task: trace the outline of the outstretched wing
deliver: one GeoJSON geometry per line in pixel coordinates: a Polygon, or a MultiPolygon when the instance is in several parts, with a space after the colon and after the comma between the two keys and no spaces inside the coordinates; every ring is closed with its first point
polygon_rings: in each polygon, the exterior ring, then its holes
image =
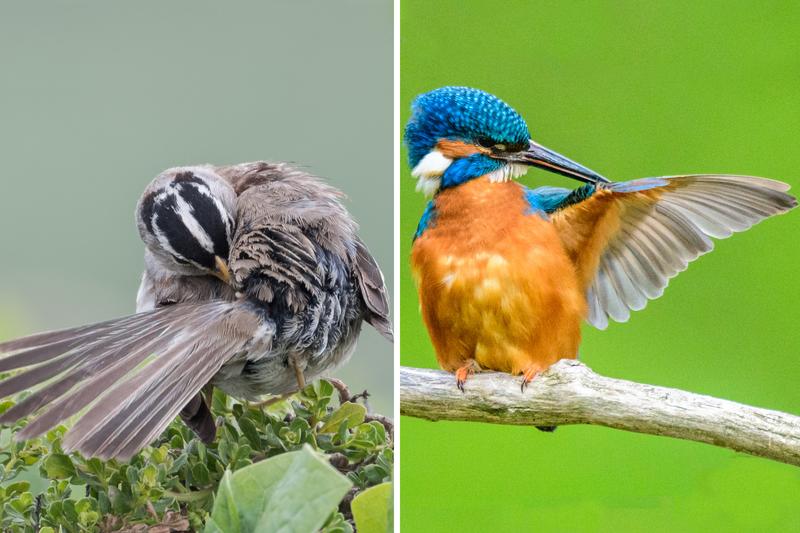
{"type": "Polygon", "coordinates": [[[765,218],[785,212],[797,205],[796,199],[787,193],[789,186],[781,182],[756,177],[725,175],[690,175],[684,176],[642,179],[598,187],[586,186],[567,193],[551,188],[529,192],[547,211],[576,267],[586,292],[589,308],[589,323],[601,329],[607,327],[609,317],[618,322],[627,321],[631,311],[644,308],[648,300],[659,297],[670,279],[685,269],[690,262],[713,248],[712,238],[725,238],[736,232],[744,231],[765,218]]]}
{"type": "Polygon", "coordinates": [[[0,354],[11,354],[0,359],[0,370],[25,369],[0,383],[0,398],[33,388],[32,394],[0,416],[0,423],[7,424],[34,413],[39,415],[15,436],[22,441],[40,435],[65,419],[84,412],[63,440],[65,449],[78,451],[85,455],[126,460],[155,439],[212,377],[225,362],[244,349],[263,322],[243,305],[218,302],[203,304],[179,304],[102,323],[0,343],[0,354]]]}

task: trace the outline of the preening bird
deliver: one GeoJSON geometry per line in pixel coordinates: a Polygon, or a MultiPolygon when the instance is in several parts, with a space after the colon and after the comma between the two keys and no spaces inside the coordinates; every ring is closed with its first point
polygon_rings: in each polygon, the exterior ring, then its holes
{"type": "Polygon", "coordinates": [[[341,193],[321,180],[282,163],[255,162],[231,166],[202,166],[173,168],[162,173],[149,185],[136,208],[137,227],[146,246],[145,270],[137,299],[137,314],[100,323],[0,343],[0,371],[25,369],[0,383],[0,398],[33,388],[30,395],[0,416],[0,423],[8,424],[31,414],[38,415],[16,436],[21,439],[36,437],[72,415],[83,414],[64,438],[65,449],[79,451],[85,455],[126,460],[155,439],[178,414],[206,441],[214,438],[215,428],[203,391],[212,385],[237,398],[257,401],[262,394],[289,394],[346,361],[354,349],[363,321],[370,323],[391,342],[392,334],[385,284],[380,269],[357,234],[356,224],[340,202],[341,193]]]}
{"type": "Polygon", "coordinates": [[[420,191],[433,196],[422,215],[413,243],[411,260],[422,312],[440,367],[456,374],[457,386],[462,389],[469,375],[482,369],[522,375],[522,390],[536,375],[560,359],[577,357],[581,338],[580,327],[583,320],[603,330],[611,319],[621,322],[662,294],[669,280],[693,260],[712,249],[712,238],[725,238],[768,217],[788,211],[798,204],[785,183],[757,177],[707,174],[648,178],[616,183],[532,141],[525,121],[513,108],[491,94],[469,87],[444,87],[417,97],[405,133],[409,162],[420,191]],[[552,187],[527,188],[513,180],[525,174],[531,165],[586,183],[575,190],[552,187]]]}

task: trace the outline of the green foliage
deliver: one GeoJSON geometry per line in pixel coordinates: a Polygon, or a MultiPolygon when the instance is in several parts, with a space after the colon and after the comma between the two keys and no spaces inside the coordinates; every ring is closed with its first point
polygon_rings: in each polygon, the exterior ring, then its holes
{"type": "MultiPolygon", "coordinates": [[[[327,532],[347,532],[355,529],[349,503],[363,490],[391,480],[393,453],[391,437],[379,421],[371,420],[363,406],[349,402],[333,407],[334,389],[328,381],[319,381],[287,400],[264,408],[238,402],[215,390],[211,410],[217,418],[218,436],[212,445],[205,445],[180,421],[173,422],[159,440],[126,463],[88,459],[74,453],[65,453],[60,444],[67,428],[61,425],[40,438],[18,443],[11,437],[27,423],[21,420],[0,435],[0,528],[4,531],[33,531],[38,524],[42,531],[88,532],[93,531],[126,531],[138,524],[176,531],[200,530],[215,531],[268,531],[264,524],[285,524],[289,517],[327,532]],[[39,492],[32,487],[38,484],[47,487],[39,492]]],[[[0,403],[0,413],[15,404],[11,401],[0,403]]]]}
{"type": "Polygon", "coordinates": [[[237,533],[243,531],[257,531],[267,533],[281,531],[293,531],[302,532],[319,530],[325,523],[329,516],[352,486],[351,482],[311,449],[307,444],[301,450],[280,455],[242,469],[231,475],[227,471],[218,491],[213,511],[205,532],[237,533]],[[301,509],[293,502],[303,502],[301,509]]]}
{"type": "Polygon", "coordinates": [[[360,533],[391,533],[393,529],[393,492],[391,483],[383,483],[364,491],[354,498],[351,506],[355,521],[358,525],[360,533]]]}

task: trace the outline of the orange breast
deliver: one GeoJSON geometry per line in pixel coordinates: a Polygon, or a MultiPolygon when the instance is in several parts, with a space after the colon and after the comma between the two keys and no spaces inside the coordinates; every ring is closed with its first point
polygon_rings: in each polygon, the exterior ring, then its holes
{"type": "Polygon", "coordinates": [[[567,255],[553,226],[540,216],[531,213],[520,186],[514,182],[491,183],[484,177],[440,193],[436,199],[436,216],[432,227],[416,240],[412,252],[412,264],[417,282],[422,312],[441,366],[451,372],[473,358],[482,368],[518,374],[534,366],[545,368],[560,358],[576,356],[580,337],[580,324],[586,312],[585,298],[578,287],[575,269],[567,255]]]}

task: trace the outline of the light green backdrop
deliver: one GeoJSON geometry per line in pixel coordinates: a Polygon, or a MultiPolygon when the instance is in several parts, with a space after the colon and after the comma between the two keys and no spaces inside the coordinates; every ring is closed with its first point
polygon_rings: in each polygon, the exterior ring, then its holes
{"type": "MultiPolygon", "coordinates": [[[[141,271],[143,248],[133,222],[134,205],[145,186],[160,170],[176,165],[202,163],[231,163],[261,159],[292,161],[329,180],[348,194],[347,206],[362,225],[361,233],[392,283],[392,6],[390,0],[235,2],[97,2],[13,2],[0,7],[0,338],[73,325],[131,313],[141,271]]],[[[339,375],[357,391],[368,389],[373,395],[372,408],[388,415],[392,408],[392,348],[369,327],[365,327],[357,353],[339,375]]]]}
{"type": "MultiPolygon", "coordinates": [[[[523,113],[536,140],[614,179],[695,172],[722,172],[760,175],[788,181],[800,194],[800,4],[793,2],[635,2],[447,1],[403,0],[401,4],[401,114],[405,122],[414,95],[444,85],[470,85],[496,93],[523,113]]],[[[800,531],[800,469],[700,444],[586,426],[563,427],[551,435],[530,428],[401,419],[402,495],[403,531],[800,531]]],[[[663,296],[624,324],[612,325],[605,333],[586,328],[581,359],[602,374],[698,392],[800,414],[800,276],[800,210],[727,239],[674,280],[663,296]]],[[[401,239],[402,364],[435,368],[436,360],[421,321],[408,263],[411,239],[424,204],[404,163],[402,172],[401,239]]],[[[534,170],[522,181],[529,185],[575,185],[552,174],[534,170]]]]}

